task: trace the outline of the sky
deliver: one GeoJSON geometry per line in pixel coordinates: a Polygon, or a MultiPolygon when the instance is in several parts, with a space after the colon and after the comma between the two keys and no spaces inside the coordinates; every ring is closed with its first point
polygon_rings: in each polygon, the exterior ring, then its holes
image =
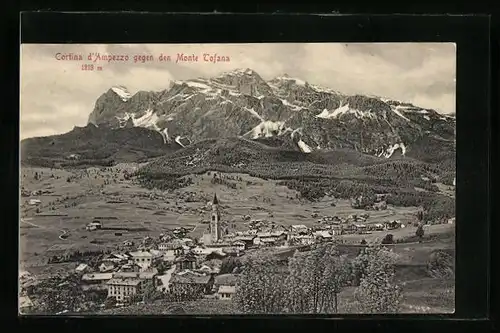
{"type": "Polygon", "coordinates": [[[451,43],[320,43],[264,44],[126,44],[21,44],[21,87],[20,133],[21,139],[30,137],[60,134],[70,131],[74,126],[85,126],[97,98],[113,86],[124,85],[132,94],[140,90],[159,91],[169,88],[170,81],[209,77],[238,68],[251,68],[266,80],[285,74],[348,94],[366,94],[405,101],[446,114],[455,112],[456,47],[451,43]],[[82,65],[93,63],[88,60],[89,53],[104,55],[129,55],[129,61],[94,61],[94,71],[82,70],[82,65]],[[178,53],[199,55],[198,62],[175,62],[178,53]],[[203,54],[229,57],[230,61],[213,63],[203,61],[203,54]],[[81,55],[83,60],[58,60],[59,54],[81,55]],[[155,61],[134,62],[134,55],[152,55],[155,61]],[[171,62],[159,62],[158,57],[162,54],[171,56],[171,62]],[[103,70],[96,70],[99,65],[103,70]]]}

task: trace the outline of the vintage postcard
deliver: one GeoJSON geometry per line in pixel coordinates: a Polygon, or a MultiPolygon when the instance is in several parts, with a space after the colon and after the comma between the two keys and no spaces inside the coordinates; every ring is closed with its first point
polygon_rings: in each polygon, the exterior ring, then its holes
{"type": "Polygon", "coordinates": [[[455,306],[455,89],[456,47],[449,43],[267,43],[255,44],[21,44],[19,313],[23,314],[136,315],[205,314],[344,314],[453,313],[455,306]]]}

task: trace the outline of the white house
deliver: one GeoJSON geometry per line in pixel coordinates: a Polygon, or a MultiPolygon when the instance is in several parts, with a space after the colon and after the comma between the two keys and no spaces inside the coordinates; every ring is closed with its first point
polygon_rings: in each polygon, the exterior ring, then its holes
{"type": "Polygon", "coordinates": [[[216,248],[206,248],[198,246],[191,250],[194,254],[199,255],[208,255],[214,252],[216,252],[219,250],[216,248]]]}
{"type": "Polygon", "coordinates": [[[84,263],[78,265],[75,270],[76,273],[87,273],[92,271],[91,267],[84,263]]]}
{"type": "Polygon", "coordinates": [[[35,199],[30,199],[28,202],[29,205],[39,205],[41,204],[41,200],[35,199]]]}
{"type": "Polygon", "coordinates": [[[246,249],[246,245],[245,242],[241,241],[236,241],[231,244],[238,249],[238,250],[243,251],[246,249]]]}
{"type": "Polygon", "coordinates": [[[238,279],[238,276],[234,274],[223,274],[215,277],[214,282],[214,288],[216,291],[216,297],[221,300],[231,300],[236,292],[236,287],[238,279]]]}
{"type": "Polygon", "coordinates": [[[307,232],[308,230],[308,228],[304,225],[292,225],[291,228],[292,232],[307,232]]]}
{"type": "Polygon", "coordinates": [[[139,265],[142,269],[146,269],[149,268],[152,264],[154,255],[147,251],[136,251],[130,253],[135,264],[139,265]]]}

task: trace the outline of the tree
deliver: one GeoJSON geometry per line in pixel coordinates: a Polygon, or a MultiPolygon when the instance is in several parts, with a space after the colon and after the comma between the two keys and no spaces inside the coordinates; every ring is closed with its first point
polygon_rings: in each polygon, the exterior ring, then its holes
{"type": "Polygon", "coordinates": [[[420,210],[419,212],[418,210],[417,217],[418,221],[423,221],[424,217],[424,214],[422,210],[420,210]]]}
{"type": "Polygon", "coordinates": [[[204,291],[202,286],[194,286],[182,284],[176,284],[171,287],[171,292],[166,295],[167,300],[173,302],[177,302],[194,301],[199,299],[203,297],[204,291]]]}
{"type": "Polygon", "coordinates": [[[379,247],[366,248],[360,256],[359,261],[363,265],[362,269],[363,273],[359,287],[355,290],[355,298],[360,308],[363,313],[398,313],[401,300],[401,292],[400,287],[394,282],[395,270],[394,261],[392,251],[379,247]]]}
{"type": "Polygon", "coordinates": [[[222,274],[233,273],[235,269],[241,266],[242,265],[239,259],[238,259],[234,257],[227,257],[222,260],[222,262],[220,268],[220,274],[222,274]]]}
{"type": "Polygon", "coordinates": [[[451,255],[441,250],[437,250],[439,251],[432,252],[429,258],[427,265],[428,274],[434,278],[452,278],[454,275],[454,261],[451,255]]]}
{"type": "Polygon", "coordinates": [[[360,243],[362,245],[366,245],[367,243],[368,242],[364,239],[362,239],[360,243]]]}
{"type": "Polygon", "coordinates": [[[280,313],[284,310],[286,303],[285,297],[286,293],[285,287],[283,282],[286,277],[281,269],[280,264],[275,257],[267,256],[257,258],[249,258],[240,277],[234,299],[236,304],[242,312],[254,314],[263,313],[280,313]]]}
{"type": "Polygon", "coordinates": [[[162,293],[156,289],[155,285],[151,282],[149,282],[145,285],[143,293],[143,299],[144,303],[151,303],[158,299],[162,298],[162,293]]]}
{"type": "Polygon", "coordinates": [[[394,242],[394,238],[392,234],[387,234],[384,238],[381,243],[384,244],[393,244],[394,242]]]}
{"type": "Polygon", "coordinates": [[[424,231],[423,226],[421,223],[417,228],[416,232],[416,236],[419,238],[419,242],[421,242],[424,235],[424,231]]]}
{"type": "Polygon", "coordinates": [[[341,291],[348,283],[350,275],[349,270],[349,266],[346,257],[339,254],[335,247],[330,244],[318,246],[310,251],[302,253],[298,252],[290,259],[289,266],[289,275],[285,283],[288,293],[287,298],[287,311],[295,313],[338,313],[338,295],[341,291]]]}

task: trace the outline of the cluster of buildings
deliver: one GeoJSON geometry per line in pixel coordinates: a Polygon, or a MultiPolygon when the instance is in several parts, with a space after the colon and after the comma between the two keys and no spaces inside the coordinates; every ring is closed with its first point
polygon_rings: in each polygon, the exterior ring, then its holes
{"type": "Polygon", "coordinates": [[[406,227],[401,221],[397,220],[389,221],[382,223],[378,223],[364,224],[369,217],[369,213],[364,213],[362,214],[352,214],[346,217],[334,216],[325,216],[317,221],[319,224],[325,228],[329,227],[336,235],[353,234],[362,234],[377,231],[392,230],[402,228],[406,227]]]}
{"type": "MultiPolygon", "coordinates": [[[[334,217],[322,217],[317,225],[310,227],[303,225],[292,225],[288,227],[260,220],[248,221],[249,229],[244,231],[231,230],[222,223],[218,199],[215,194],[212,202],[209,226],[206,232],[197,239],[188,238],[186,230],[178,228],[169,235],[160,234],[158,238],[147,237],[136,247],[133,242],[129,242],[127,251],[116,252],[103,255],[98,261],[88,261],[77,266],[75,272],[79,277],[83,289],[96,289],[107,290],[107,295],[120,303],[134,300],[136,296],[142,295],[146,288],[153,288],[163,293],[171,293],[192,291],[198,294],[223,300],[231,300],[235,294],[238,281],[237,271],[220,274],[221,260],[228,257],[239,257],[252,250],[264,247],[286,248],[292,246],[305,246],[320,242],[332,240],[334,236],[352,232],[364,232],[368,230],[386,230],[404,226],[397,221],[367,226],[362,223],[368,218],[368,214],[352,215],[346,218],[334,217]]],[[[97,220],[87,225],[88,230],[102,229],[102,223],[97,220]]]]}

